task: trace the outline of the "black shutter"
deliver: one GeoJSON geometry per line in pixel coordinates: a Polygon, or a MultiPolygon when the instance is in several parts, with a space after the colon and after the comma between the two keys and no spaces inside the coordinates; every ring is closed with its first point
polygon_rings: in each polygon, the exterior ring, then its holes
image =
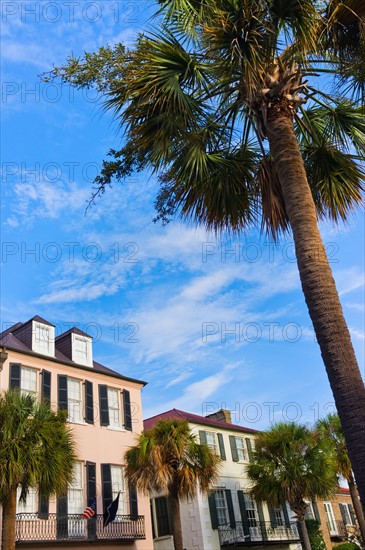
{"type": "Polygon", "coordinates": [[[85,381],[85,419],[86,423],[93,424],[94,422],[94,416],[93,395],[93,386],[92,382],[88,381],[85,381]]]}
{"type": "MultiPolygon", "coordinates": [[[[96,505],[96,464],[92,462],[86,462],[86,473],[87,495],[87,504],[89,507],[94,500],[96,505]]],[[[88,539],[91,540],[96,540],[96,514],[93,517],[89,519],[87,523],[88,539]]]]}
{"type": "Polygon", "coordinates": [[[264,516],[262,504],[261,502],[256,502],[257,510],[259,519],[260,531],[262,538],[263,541],[266,541],[268,538],[267,534],[265,518],[264,516]]]}
{"type": "Polygon", "coordinates": [[[131,408],[130,397],[130,393],[129,391],[124,389],[123,392],[123,396],[124,418],[124,426],[126,430],[128,430],[132,431],[132,421],[131,408]]]}
{"type": "Polygon", "coordinates": [[[65,375],[58,375],[58,410],[67,410],[68,408],[68,402],[67,381],[67,376],[65,375]]]}
{"type": "Polygon", "coordinates": [[[109,424],[109,414],[108,403],[107,386],[105,385],[99,385],[99,398],[100,420],[100,425],[103,426],[108,426],[109,424]]]}
{"type": "Polygon", "coordinates": [[[105,514],[107,511],[107,507],[111,504],[113,500],[112,495],[112,487],[111,472],[111,468],[110,464],[101,464],[102,489],[103,507],[103,513],[105,514]]]}
{"type": "Polygon", "coordinates": [[[206,432],[204,431],[199,431],[199,434],[200,444],[205,445],[207,444],[206,432]]]}
{"type": "Polygon", "coordinates": [[[251,540],[250,533],[249,522],[245,504],[244,495],[243,491],[238,489],[237,493],[239,505],[242,521],[243,530],[245,537],[245,541],[247,542],[251,540]]]}
{"type": "Polygon", "coordinates": [[[211,493],[208,497],[209,510],[210,510],[211,523],[212,529],[217,529],[218,527],[218,518],[216,505],[215,498],[215,493],[211,493]]]}
{"type": "Polygon", "coordinates": [[[230,435],[229,438],[231,448],[232,460],[236,462],[238,462],[238,454],[235,436],[230,435]]]}
{"type": "Polygon", "coordinates": [[[271,527],[273,528],[277,528],[278,526],[277,520],[274,508],[272,506],[268,505],[270,519],[271,527]]]}
{"type": "Polygon", "coordinates": [[[217,434],[219,447],[220,452],[220,456],[222,460],[226,460],[226,456],[224,444],[223,435],[220,433],[217,434]]]}
{"type": "Polygon", "coordinates": [[[230,526],[233,530],[236,527],[236,523],[234,513],[232,498],[230,490],[226,489],[225,492],[226,499],[228,511],[230,522],[230,526]]]}
{"type": "Polygon", "coordinates": [[[51,398],[51,375],[50,371],[42,370],[42,377],[41,396],[43,401],[49,404],[50,404],[51,398]]]}
{"type": "Polygon", "coordinates": [[[312,505],[315,518],[319,525],[320,523],[321,525],[321,520],[317,504],[314,500],[312,503],[312,505]]]}
{"type": "Polygon", "coordinates": [[[10,389],[15,388],[20,388],[21,386],[21,366],[20,364],[10,363],[10,381],[9,385],[10,389]]]}
{"type": "Polygon", "coordinates": [[[130,515],[132,520],[137,520],[138,518],[138,501],[137,494],[135,486],[130,483],[129,484],[129,497],[130,511],[130,515]]]}
{"type": "Polygon", "coordinates": [[[38,515],[40,519],[48,519],[49,515],[49,500],[48,495],[46,495],[40,492],[38,496],[38,515]]]}
{"type": "Polygon", "coordinates": [[[68,539],[68,502],[67,495],[57,496],[57,539],[68,539]]]}
{"type": "Polygon", "coordinates": [[[246,445],[248,454],[248,459],[251,463],[253,459],[253,455],[252,444],[250,438],[245,438],[246,445]]]}

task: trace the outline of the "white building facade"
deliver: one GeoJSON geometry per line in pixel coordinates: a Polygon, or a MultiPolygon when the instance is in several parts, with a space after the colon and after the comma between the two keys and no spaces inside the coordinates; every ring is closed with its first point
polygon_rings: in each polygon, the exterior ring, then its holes
{"type": "MultiPolygon", "coordinates": [[[[218,482],[212,487],[208,496],[199,495],[194,499],[187,501],[181,501],[181,519],[183,534],[183,542],[185,550],[217,550],[232,547],[239,549],[272,545],[289,550],[300,548],[299,534],[296,522],[289,518],[293,515],[285,502],[277,509],[270,507],[264,502],[255,502],[250,496],[248,490],[250,486],[245,471],[255,444],[256,430],[231,424],[229,411],[223,411],[204,417],[174,409],[143,421],[146,429],[151,428],[159,419],[177,418],[188,420],[191,431],[201,443],[209,445],[221,458],[221,465],[218,482]]],[[[158,495],[151,499],[154,545],[154,550],[173,550],[168,498],[158,495]]]]}

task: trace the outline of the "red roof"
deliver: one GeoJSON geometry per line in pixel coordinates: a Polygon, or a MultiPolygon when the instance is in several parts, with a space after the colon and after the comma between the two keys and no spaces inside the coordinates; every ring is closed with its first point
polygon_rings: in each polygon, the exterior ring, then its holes
{"type": "Polygon", "coordinates": [[[258,430],[256,430],[238,425],[224,422],[183,411],[176,409],[171,409],[171,410],[164,412],[144,420],[144,428],[149,429],[153,427],[159,420],[174,419],[182,419],[187,420],[194,423],[228,430],[237,431],[248,433],[258,433],[258,430]]]}
{"type": "Polygon", "coordinates": [[[338,490],[338,492],[342,494],[350,494],[350,492],[349,488],[341,487],[339,485],[338,490]]]}

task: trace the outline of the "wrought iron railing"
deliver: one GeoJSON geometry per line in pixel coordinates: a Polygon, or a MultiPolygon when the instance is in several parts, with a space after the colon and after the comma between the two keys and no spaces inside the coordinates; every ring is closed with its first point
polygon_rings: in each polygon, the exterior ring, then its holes
{"type": "Polygon", "coordinates": [[[280,526],[273,526],[271,522],[266,522],[252,521],[250,522],[236,522],[234,527],[228,524],[218,526],[219,537],[221,546],[232,544],[251,544],[255,542],[262,544],[273,544],[283,542],[299,541],[300,537],[297,523],[293,522],[280,526]]]}
{"type": "Polygon", "coordinates": [[[86,540],[128,540],[145,539],[145,533],[144,516],[139,516],[133,520],[129,515],[116,516],[115,520],[104,528],[103,525],[103,515],[97,515],[88,520],[80,515],[73,515],[61,516],[57,514],[49,514],[46,516],[40,516],[36,514],[23,513],[16,516],[16,541],[56,541],[75,540],[79,541],[86,540]]]}

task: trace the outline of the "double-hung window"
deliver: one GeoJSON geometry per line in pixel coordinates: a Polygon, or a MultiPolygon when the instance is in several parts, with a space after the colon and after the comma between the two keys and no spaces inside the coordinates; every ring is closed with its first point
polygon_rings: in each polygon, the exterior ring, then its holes
{"type": "Polygon", "coordinates": [[[218,525],[224,525],[228,523],[228,515],[227,504],[226,500],[225,491],[219,489],[215,491],[214,495],[217,514],[218,521],[218,525]]]}
{"type": "Polygon", "coordinates": [[[11,363],[10,366],[10,389],[18,388],[23,395],[30,394],[35,397],[39,396],[38,395],[38,372],[36,369],[24,366],[19,364],[11,363]]]}
{"type": "Polygon", "coordinates": [[[331,535],[337,535],[338,533],[337,527],[335,519],[333,510],[332,505],[330,502],[323,502],[326,514],[328,526],[330,534],[331,535]]]}
{"type": "Polygon", "coordinates": [[[246,455],[244,438],[237,436],[230,435],[229,438],[231,448],[232,460],[235,462],[242,462],[246,460],[246,455]]]}
{"type": "Polygon", "coordinates": [[[355,525],[355,521],[353,511],[352,505],[347,503],[341,503],[339,505],[343,521],[345,525],[355,525]]]}
{"type": "Polygon", "coordinates": [[[100,425],[116,429],[121,429],[132,430],[132,419],[131,408],[130,393],[127,389],[122,391],[116,388],[113,388],[103,384],[99,384],[99,401],[100,421],[100,425]],[[123,397],[123,408],[121,402],[123,397]],[[122,414],[122,409],[123,411],[123,417],[122,414]]]}
{"type": "Polygon", "coordinates": [[[67,377],[67,391],[68,397],[67,401],[68,411],[68,417],[69,421],[77,423],[81,423],[83,421],[82,406],[82,383],[80,380],[69,377],[67,377]]]}
{"type": "Polygon", "coordinates": [[[121,410],[120,399],[120,392],[114,388],[108,387],[107,390],[108,402],[109,422],[109,426],[113,428],[122,428],[121,410]]]}

